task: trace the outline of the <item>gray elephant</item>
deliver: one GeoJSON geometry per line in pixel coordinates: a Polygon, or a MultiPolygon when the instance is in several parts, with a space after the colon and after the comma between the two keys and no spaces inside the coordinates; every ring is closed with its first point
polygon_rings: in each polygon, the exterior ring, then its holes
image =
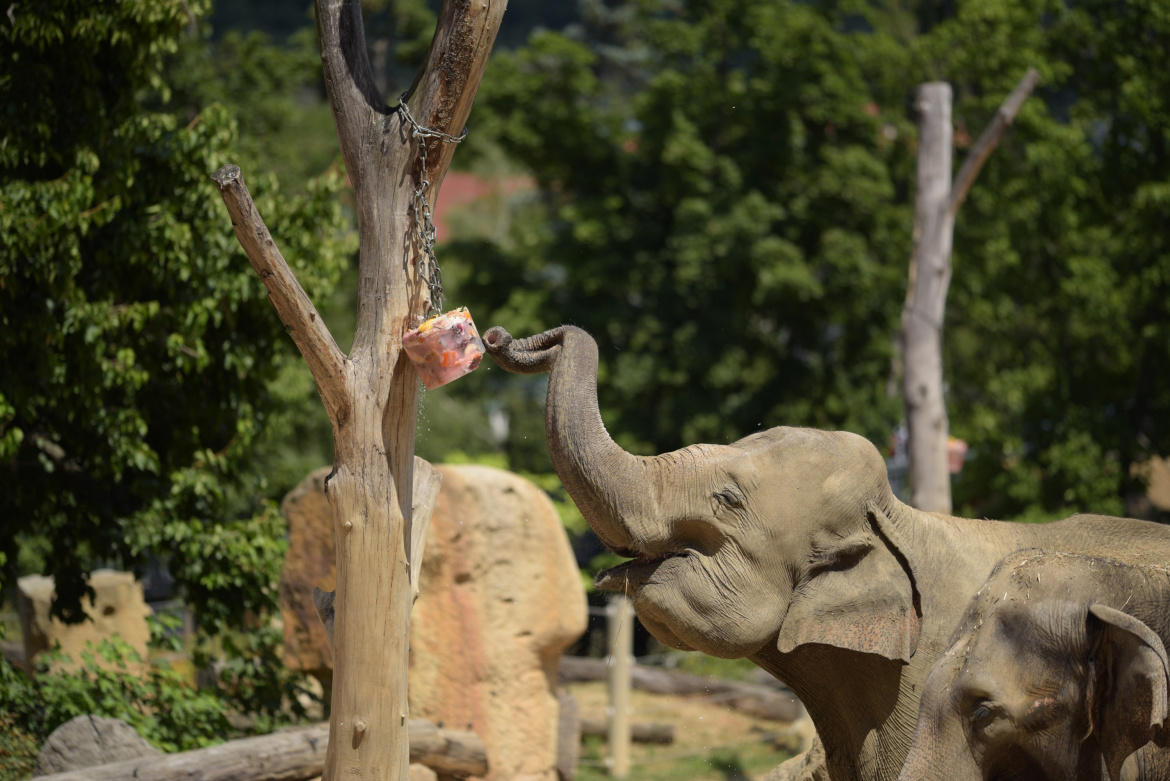
{"type": "Polygon", "coordinates": [[[1163,567],[1137,566],[1089,556],[1033,551],[1016,552],[1004,559],[969,605],[951,643],[926,680],[915,738],[901,777],[902,781],[956,781],[1007,778],[1048,779],[1170,779],[1167,722],[1170,679],[1165,644],[1170,638],[1170,571],[1163,567]]]}
{"type": "Polygon", "coordinates": [[[1170,529],[1147,522],[1082,515],[1044,526],[970,520],[920,512],[899,502],[891,492],[883,458],[865,438],[846,433],[782,427],[756,433],[728,446],[701,444],[653,457],[631,456],[610,439],[602,422],[596,397],[597,346],[586,332],[566,325],[519,341],[497,326],[485,334],[486,349],[501,367],[516,373],[550,372],[546,412],[546,433],[555,470],[596,534],[609,549],[633,560],[598,575],[597,587],[629,593],[641,622],[665,645],[728,658],[747,657],[791,687],[807,707],[823,744],[823,764],[814,761],[821,749],[786,763],[773,778],[897,779],[913,738],[921,687],[967,603],[1000,559],[1016,549],[1042,547],[1110,556],[1136,550],[1159,562],[1170,556],[1170,529]]]}

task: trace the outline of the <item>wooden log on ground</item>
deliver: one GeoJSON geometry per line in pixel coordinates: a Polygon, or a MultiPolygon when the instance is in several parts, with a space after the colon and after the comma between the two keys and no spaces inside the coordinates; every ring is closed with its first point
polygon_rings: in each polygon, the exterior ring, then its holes
{"type": "MultiPolygon", "coordinates": [[[[700,677],[676,671],[634,664],[632,675],[632,684],[634,688],[654,693],[687,696],[706,696],[717,702],[722,702],[736,710],[755,717],[787,722],[795,721],[800,715],[799,701],[791,691],[785,688],[776,688],[743,682],[700,677]]],[[[604,659],[566,656],[562,658],[560,668],[560,683],[604,680],[606,664],[604,659]]]]}
{"type": "Polygon", "coordinates": [[[462,776],[469,775],[484,776],[488,769],[486,749],[481,739],[472,732],[442,729],[424,720],[410,720],[409,727],[410,762],[428,766],[443,774],[462,776]]]}
{"type": "MultiPolygon", "coordinates": [[[[672,743],[674,739],[674,725],[666,723],[644,722],[631,722],[630,727],[630,736],[632,741],[640,743],[672,743]]],[[[580,719],[580,735],[608,737],[608,723],[602,719],[580,719]]]]}
{"type": "MultiPolygon", "coordinates": [[[[322,774],[329,738],[329,724],[290,728],[268,735],[226,742],[217,746],[155,757],[143,758],[40,777],[43,781],[200,781],[306,781],[322,774]]],[[[488,766],[485,745],[475,733],[439,728],[425,720],[411,720],[409,724],[410,762],[429,766],[439,774],[461,776],[487,774],[488,766]]]]}

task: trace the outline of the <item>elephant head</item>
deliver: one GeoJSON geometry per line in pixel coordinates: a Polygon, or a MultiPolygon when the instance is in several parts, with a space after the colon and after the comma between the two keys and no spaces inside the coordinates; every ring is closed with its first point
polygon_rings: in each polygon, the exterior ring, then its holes
{"type": "Polygon", "coordinates": [[[665,645],[730,658],[752,655],[769,644],[784,653],[806,643],[827,644],[906,661],[917,647],[920,613],[912,568],[900,549],[899,532],[890,515],[900,506],[889,488],[884,462],[871,443],[853,434],[781,427],[757,433],[730,445],[699,444],[653,457],[631,455],[610,439],[599,412],[596,384],[598,357],[595,341],[582,329],[566,326],[516,341],[501,327],[485,333],[486,350],[504,369],[517,373],[550,372],[545,425],[552,459],[560,479],[601,541],[611,550],[632,560],[597,575],[598,588],[628,593],[643,624],[665,645]]]}
{"type": "MultiPolygon", "coordinates": [[[[1120,593],[1117,603],[1135,594],[1124,583],[1125,573],[1111,572],[1112,563],[1090,557],[1028,550],[1006,556],[972,601],[948,649],[936,663],[924,686],[915,738],[900,777],[903,781],[1009,779],[1120,779],[1124,760],[1159,734],[1167,718],[1167,656],[1162,640],[1142,621],[1096,599],[1120,593]]],[[[1163,611],[1164,595],[1154,610],[1163,611]]]]}

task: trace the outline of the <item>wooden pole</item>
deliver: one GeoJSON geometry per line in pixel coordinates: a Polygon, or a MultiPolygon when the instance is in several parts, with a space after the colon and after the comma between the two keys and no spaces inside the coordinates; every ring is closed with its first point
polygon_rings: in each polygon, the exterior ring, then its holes
{"type": "Polygon", "coordinates": [[[1040,79],[1037,71],[1029,69],[974,145],[952,186],[952,94],[950,84],[935,82],[920,85],[916,102],[919,118],[918,161],[915,224],[915,242],[902,321],[904,401],[908,433],[909,474],[912,506],[930,512],[949,513],[953,510],[947,452],[949,425],[944,395],[942,344],[946,300],[952,275],[951,259],[955,216],[982,167],[1040,79]]]}
{"type": "Polygon", "coordinates": [[[627,778],[630,768],[631,730],[631,674],[633,663],[633,626],[634,614],[630,600],[625,595],[617,595],[611,599],[607,616],[611,651],[608,683],[610,704],[609,711],[608,749],[610,774],[616,778],[627,778]]]}
{"type": "MultiPolygon", "coordinates": [[[[236,166],[226,166],[214,175],[238,237],[280,317],[309,366],[332,424],[335,461],[324,488],[334,516],[337,545],[337,586],[333,603],[333,679],[329,745],[323,776],[325,780],[397,781],[407,777],[407,654],[412,596],[411,563],[417,561],[415,525],[429,520],[413,513],[414,452],[419,380],[400,346],[403,336],[431,307],[420,265],[413,197],[422,180],[420,145],[402,111],[387,106],[377,88],[368,58],[359,0],[317,0],[317,21],[324,79],[348,177],[353,187],[360,242],[358,302],[355,335],[349,356],[342,354],[270,237],[236,166]]],[[[426,62],[404,100],[420,125],[454,137],[463,131],[506,6],[505,0],[444,0],[426,62]]],[[[455,149],[435,136],[424,140],[432,206],[455,149]]]]}

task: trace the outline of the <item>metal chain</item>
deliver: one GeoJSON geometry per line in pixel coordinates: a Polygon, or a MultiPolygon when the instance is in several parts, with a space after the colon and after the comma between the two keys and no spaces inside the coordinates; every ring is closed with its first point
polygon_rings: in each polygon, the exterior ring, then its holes
{"type": "Polygon", "coordinates": [[[467,135],[467,128],[457,137],[420,125],[408,109],[405,91],[399,98],[398,108],[412,129],[412,136],[418,143],[421,166],[418,189],[412,195],[416,233],[427,265],[423,275],[428,289],[431,306],[430,315],[442,312],[443,289],[441,273],[434,252],[436,232],[427,194],[431,184],[427,168],[427,139],[438,138],[447,143],[460,143],[467,135]]]}

